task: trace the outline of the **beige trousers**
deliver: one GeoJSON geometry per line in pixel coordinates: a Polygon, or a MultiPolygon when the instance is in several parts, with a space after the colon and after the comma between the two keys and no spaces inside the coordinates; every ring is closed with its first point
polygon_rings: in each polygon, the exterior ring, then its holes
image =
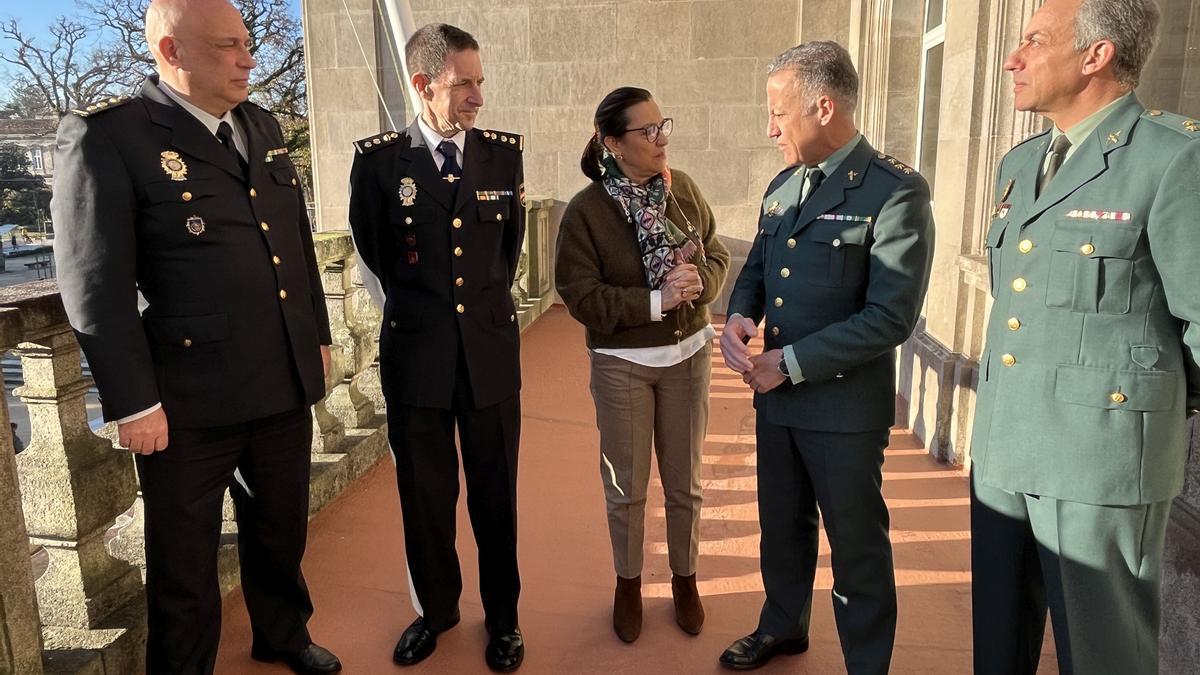
{"type": "Polygon", "coordinates": [[[672,572],[685,577],[695,573],[698,559],[699,527],[702,500],[700,482],[703,443],[709,412],[708,396],[712,342],[685,361],[670,367],[642,366],[611,355],[591,353],[591,391],[595,402],[600,439],[601,457],[600,464],[616,573],[623,578],[635,578],[642,572],[645,508],[653,444],[664,490],[669,561],[672,572]]]}

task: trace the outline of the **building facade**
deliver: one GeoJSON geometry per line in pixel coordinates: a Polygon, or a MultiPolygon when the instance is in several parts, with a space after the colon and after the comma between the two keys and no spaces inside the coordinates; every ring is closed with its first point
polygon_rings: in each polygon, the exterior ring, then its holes
{"type": "MultiPolygon", "coordinates": [[[[804,40],[833,39],[848,47],[862,75],[859,127],[876,147],[919,169],[932,184],[938,239],[931,286],[919,330],[902,349],[899,392],[908,423],[937,458],[970,468],[969,442],[977,376],[990,300],[983,239],[999,159],[1013,146],[1044,127],[1040,117],[1014,111],[1011,81],[1002,64],[1040,0],[453,0],[412,0],[398,3],[416,26],[435,21],[452,23],[474,33],[481,42],[487,80],[481,125],[524,134],[527,192],[563,203],[587,182],[577,167],[597,102],[612,88],[631,84],[649,89],[676,124],[669,148],[670,164],[694,176],[713,208],[721,234],[733,252],[735,274],[754,236],[762,190],[782,167],[780,156],[766,135],[765,67],[777,53],[804,40]]],[[[402,77],[386,19],[371,0],[306,0],[305,8],[318,208],[323,229],[344,229],[351,140],[403,124],[402,77]]],[[[1194,453],[1188,483],[1172,518],[1165,583],[1164,672],[1184,672],[1200,659],[1200,455],[1194,453]]],[[[1146,106],[1200,116],[1200,4],[1189,0],[1158,0],[1164,19],[1158,45],[1136,94],[1146,106]]]]}
{"type": "Polygon", "coordinates": [[[0,119],[0,144],[13,144],[25,149],[29,170],[33,175],[44,177],[48,188],[52,187],[54,172],[54,158],[57,118],[34,118],[32,119],[0,119]]]}

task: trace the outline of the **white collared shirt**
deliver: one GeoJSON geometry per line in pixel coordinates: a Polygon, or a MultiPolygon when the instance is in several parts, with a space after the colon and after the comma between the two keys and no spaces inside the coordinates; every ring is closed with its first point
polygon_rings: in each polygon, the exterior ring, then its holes
{"type": "Polygon", "coordinates": [[[221,122],[228,122],[233,131],[233,140],[236,148],[244,160],[248,158],[247,144],[242,129],[230,110],[220,117],[215,116],[189,102],[180,94],[160,80],[157,85],[165,94],[198,120],[216,137],[217,131],[221,122]]]}
{"type": "Polygon", "coordinates": [[[418,125],[425,143],[431,154],[436,167],[440,171],[445,160],[444,156],[437,150],[438,145],[445,140],[451,140],[457,148],[456,159],[461,170],[463,166],[466,131],[462,130],[447,139],[432,129],[422,117],[418,117],[418,125]]]}

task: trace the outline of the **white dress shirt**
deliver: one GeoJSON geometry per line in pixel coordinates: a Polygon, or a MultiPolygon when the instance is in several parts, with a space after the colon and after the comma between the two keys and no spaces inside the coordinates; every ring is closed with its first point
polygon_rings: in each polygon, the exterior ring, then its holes
{"type": "Polygon", "coordinates": [[[437,150],[438,145],[445,140],[451,140],[457,148],[456,159],[461,170],[463,166],[466,131],[461,130],[451,137],[447,139],[428,126],[423,118],[418,117],[418,127],[434,161],[436,167],[440,171],[445,160],[444,156],[437,150]]]}

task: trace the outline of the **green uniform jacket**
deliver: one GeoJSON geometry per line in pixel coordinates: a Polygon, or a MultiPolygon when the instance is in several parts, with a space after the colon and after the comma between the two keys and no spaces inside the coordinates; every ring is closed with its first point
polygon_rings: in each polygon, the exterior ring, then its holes
{"type": "Polygon", "coordinates": [[[1051,134],[1034,136],[1007,153],[1000,165],[993,218],[987,234],[992,293],[995,300],[982,359],[971,452],[977,481],[1006,490],[1101,505],[1128,505],[1169,500],[1181,491],[1188,448],[1187,411],[1200,403],[1200,277],[1200,125],[1173,114],[1145,110],[1133,96],[1117,106],[1062,167],[1039,199],[1035,187],[1051,134]]]}
{"type": "Polygon", "coordinates": [[[728,311],[757,321],[766,319],[765,350],[779,349],[791,344],[804,381],[794,385],[789,380],[767,394],[755,394],[755,405],[772,424],[817,431],[858,432],[891,427],[895,418],[896,348],[913,333],[927,289],[933,252],[934,232],[928,184],[918,173],[889,157],[876,152],[864,138],[802,206],[798,207],[805,170],[792,167],[779,174],[768,187],[759,221],[760,228],[730,298],[728,311]]]}

